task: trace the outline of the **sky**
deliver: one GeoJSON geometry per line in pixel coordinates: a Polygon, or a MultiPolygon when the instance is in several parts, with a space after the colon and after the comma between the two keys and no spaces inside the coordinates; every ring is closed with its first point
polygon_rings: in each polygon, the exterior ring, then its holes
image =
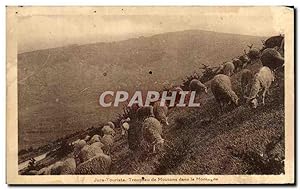
{"type": "Polygon", "coordinates": [[[45,15],[41,14],[20,16],[18,18],[18,51],[19,53],[42,49],[65,46],[73,44],[87,44],[91,43],[117,41],[140,36],[149,36],[161,33],[186,30],[204,30],[227,33],[262,36],[278,35],[283,29],[276,25],[276,21],[279,15],[273,14],[271,10],[265,9],[260,10],[256,9],[245,9],[233,12],[222,11],[226,9],[211,9],[210,11],[202,12],[198,14],[144,14],[102,14],[98,15],[84,14],[75,15],[69,14],[65,15],[59,14],[49,14],[45,15]]]}

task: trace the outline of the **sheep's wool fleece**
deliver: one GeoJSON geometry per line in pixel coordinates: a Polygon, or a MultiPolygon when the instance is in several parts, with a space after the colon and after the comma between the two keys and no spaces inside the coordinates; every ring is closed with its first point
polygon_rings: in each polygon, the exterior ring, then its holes
{"type": "Polygon", "coordinates": [[[100,142],[101,137],[99,135],[95,135],[90,139],[89,144],[92,144],[96,142],[100,142]]]}
{"type": "Polygon", "coordinates": [[[74,158],[69,158],[65,160],[62,165],[60,174],[74,174],[76,169],[76,162],[74,158]]]}
{"type": "Polygon", "coordinates": [[[204,89],[205,87],[205,85],[198,80],[196,79],[194,79],[190,82],[189,87],[191,91],[193,91],[197,91],[197,92],[204,89]]]}
{"type": "Polygon", "coordinates": [[[90,159],[85,162],[80,164],[76,169],[76,174],[107,174],[109,171],[111,164],[111,160],[110,156],[104,154],[100,154],[90,159]]]}
{"type": "Polygon", "coordinates": [[[106,146],[112,146],[114,142],[113,137],[110,135],[105,135],[101,138],[101,142],[106,146]]]}
{"type": "Polygon", "coordinates": [[[282,66],[284,63],[284,59],[278,51],[272,48],[266,48],[262,53],[261,57],[261,61],[264,66],[267,66],[271,68],[272,69],[276,69],[278,67],[282,66]]]}
{"type": "Polygon", "coordinates": [[[233,63],[231,62],[227,62],[226,64],[225,62],[224,68],[223,66],[222,72],[224,75],[231,76],[233,73],[235,69],[235,67],[233,63]]]}
{"type": "Polygon", "coordinates": [[[84,162],[95,156],[99,154],[102,154],[103,152],[103,151],[100,146],[85,145],[87,146],[83,147],[79,155],[80,161],[80,162],[84,162]]]}
{"type": "Polygon", "coordinates": [[[160,106],[160,102],[158,101],[159,102],[155,102],[153,106],[153,110],[155,118],[162,122],[162,121],[166,121],[167,111],[168,113],[168,107],[166,106],[160,106]]]}
{"type": "Polygon", "coordinates": [[[226,99],[234,100],[239,97],[233,92],[230,78],[228,76],[221,74],[219,74],[214,77],[211,83],[211,89],[214,96],[217,100],[226,99]]]}
{"type": "Polygon", "coordinates": [[[74,144],[74,149],[78,149],[79,150],[85,146],[87,144],[85,140],[80,140],[80,141],[74,144]]]}
{"type": "Polygon", "coordinates": [[[264,88],[269,88],[271,84],[274,80],[274,76],[271,70],[267,67],[262,67],[259,72],[255,74],[254,79],[253,85],[252,85],[250,93],[250,98],[255,98],[259,92],[262,86],[264,88]]]}
{"type": "Polygon", "coordinates": [[[61,173],[62,165],[63,167],[63,162],[61,161],[59,161],[55,163],[51,166],[50,173],[52,175],[59,175],[61,173]]]}
{"type": "Polygon", "coordinates": [[[158,141],[162,139],[161,137],[162,131],[162,127],[160,123],[156,118],[150,117],[146,119],[145,119],[143,123],[143,136],[146,141],[150,143],[152,143],[156,141],[158,141]]]}
{"type": "Polygon", "coordinates": [[[104,126],[102,129],[103,134],[108,135],[114,135],[115,133],[115,131],[109,126],[104,126]]]}

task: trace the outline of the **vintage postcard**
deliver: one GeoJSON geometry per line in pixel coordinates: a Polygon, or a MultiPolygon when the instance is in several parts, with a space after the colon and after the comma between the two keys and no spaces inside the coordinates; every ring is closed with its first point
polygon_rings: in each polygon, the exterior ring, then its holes
{"type": "Polygon", "coordinates": [[[295,183],[294,120],[294,8],[281,6],[247,7],[196,7],[61,7],[7,6],[7,13],[7,143],[7,184],[14,184],[178,184],[291,184],[295,183]]]}

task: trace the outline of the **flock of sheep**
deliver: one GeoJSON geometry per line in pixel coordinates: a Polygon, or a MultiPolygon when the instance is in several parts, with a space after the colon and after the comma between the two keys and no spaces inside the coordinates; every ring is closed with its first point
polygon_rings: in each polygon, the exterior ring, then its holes
{"type": "MultiPolygon", "coordinates": [[[[222,111],[230,104],[239,105],[241,98],[253,108],[257,108],[259,94],[262,90],[262,104],[265,105],[265,97],[274,79],[274,71],[283,67],[284,60],[276,47],[259,50],[251,47],[248,53],[223,64],[220,66],[219,73],[211,79],[210,89],[222,111]],[[238,97],[232,86],[231,76],[237,72],[241,72],[240,82],[242,97],[238,97]],[[247,65],[253,64],[257,64],[257,71],[246,69],[247,65]]],[[[111,148],[115,142],[116,127],[113,122],[109,122],[101,128],[103,136],[96,134],[93,137],[87,136],[83,139],[72,142],[74,149],[73,153],[69,155],[69,157],[63,161],[59,161],[52,165],[34,173],[42,175],[75,174],[107,174],[112,163],[111,154],[111,148]]],[[[169,124],[167,115],[170,108],[166,105],[161,107],[158,101],[147,107],[135,107],[135,118],[124,118],[118,124],[121,129],[122,136],[127,137],[130,144],[130,137],[128,133],[131,127],[131,123],[138,121],[140,122],[141,134],[143,141],[147,144],[148,150],[153,153],[157,152],[164,144],[165,140],[162,138],[163,134],[163,126],[168,126],[169,124]]],[[[189,86],[191,91],[196,91],[197,93],[208,92],[208,87],[197,79],[192,79],[189,86]]],[[[181,87],[177,87],[171,90],[182,91],[181,87]]]]}

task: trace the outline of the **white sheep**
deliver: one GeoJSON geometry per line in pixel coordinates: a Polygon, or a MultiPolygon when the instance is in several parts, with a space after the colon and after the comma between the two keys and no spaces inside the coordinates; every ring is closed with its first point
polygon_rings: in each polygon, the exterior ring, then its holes
{"type": "Polygon", "coordinates": [[[109,126],[113,129],[115,129],[115,124],[112,122],[110,121],[106,124],[109,126]]]}
{"type": "Polygon", "coordinates": [[[263,90],[262,97],[262,103],[264,106],[265,102],[265,97],[267,92],[269,92],[269,89],[271,85],[275,78],[273,72],[270,68],[264,66],[264,67],[261,68],[258,73],[255,74],[250,91],[249,96],[245,96],[248,104],[249,102],[252,108],[256,108],[258,106],[258,102],[257,97],[259,97],[258,93],[262,90],[263,90]]]}
{"type": "Polygon", "coordinates": [[[208,91],[208,90],[206,86],[200,81],[196,79],[192,79],[189,85],[190,92],[191,91],[196,91],[196,93],[200,93],[204,91],[206,94],[208,91]]]}
{"type": "Polygon", "coordinates": [[[100,135],[95,134],[90,140],[88,143],[88,144],[92,144],[96,142],[100,142],[101,137],[100,136],[100,135]]]}
{"type": "Polygon", "coordinates": [[[113,130],[110,126],[106,125],[101,129],[104,135],[110,135],[114,136],[115,134],[114,128],[113,130]]]}
{"type": "Polygon", "coordinates": [[[231,62],[226,62],[223,66],[221,73],[225,75],[230,76],[234,73],[235,69],[235,67],[233,63],[231,62]]]}
{"type": "Polygon", "coordinates": [[[163,146],[164,142],[164,140],[161,135],[162,135],[162,126],[160,122],[155,118],[154,117],[150,117],[146,119],[145,119],[142,125],[142,134],[144,139],[147,143],[149,146],[149,144],[154,147],[152,147],[153,152],[157,151],[156,150],[156,146],[163,146]]]}
{"type": "Polygon", "coordinates": [[[104,135],[101,139],[101,141],[103,144],[104,145],[102,149],[103,149],[104,153],[109,154],[110,152],[110,150],[114,143],[114,139],[112,135],[104,135]]]}
{"type": "Polygon", "coordinates": [[[166,105],[162,106],[160,105],[160,101],[155,101],[157,102],[154,102],[153,106],[153,110],[154,116],[157,120],[163,124],[168,126],[169,124],[167,115],[168,113],[168,107],[166,105]]]}
{"type": "Polygon", "coordinates": [[[248,69],[243,69],[241,72],[241,91],[243,96],[247,96],[249,92],[251,85],[252,82],[254,77],[253,73],[248,69]]]}
{"type": "Polygon", "coordinates": [[[91,145],[87,145],[81,149],[81,150],[78,157],[79,159],[77,163],[81,163],[86,161],[95,156],[99,154],[102,154],[103,152],[102,148],[104,145],[100,142],[96,142],[91,145]]]}
{"type": "Polygon", "coordinates": [[[122,122],[121,129],[121,135],[123,136],[127,134],[130,127],[129,123],[128,122],[124,122],[123,124],[122,122]]]}
{"type": "Polygon", "coordinates": [[[225,106],[232,103],[232,102],[236,105],[238,105],[239,98],[238,97],[234,91],[232,89],[231,81],[229,77],[229,76],[222,74],[218,74],[212,79],[211,84],[211,90],[216,100],[220,105],[222,111],[225,106]]]}
{"type": "Polygon", "coordinates": [[[110,156],[104,154],[100,154],[84,162],[77,166],[75,174],[105,174],[109,173],[110,168],[112,161],[110,156]]]}

